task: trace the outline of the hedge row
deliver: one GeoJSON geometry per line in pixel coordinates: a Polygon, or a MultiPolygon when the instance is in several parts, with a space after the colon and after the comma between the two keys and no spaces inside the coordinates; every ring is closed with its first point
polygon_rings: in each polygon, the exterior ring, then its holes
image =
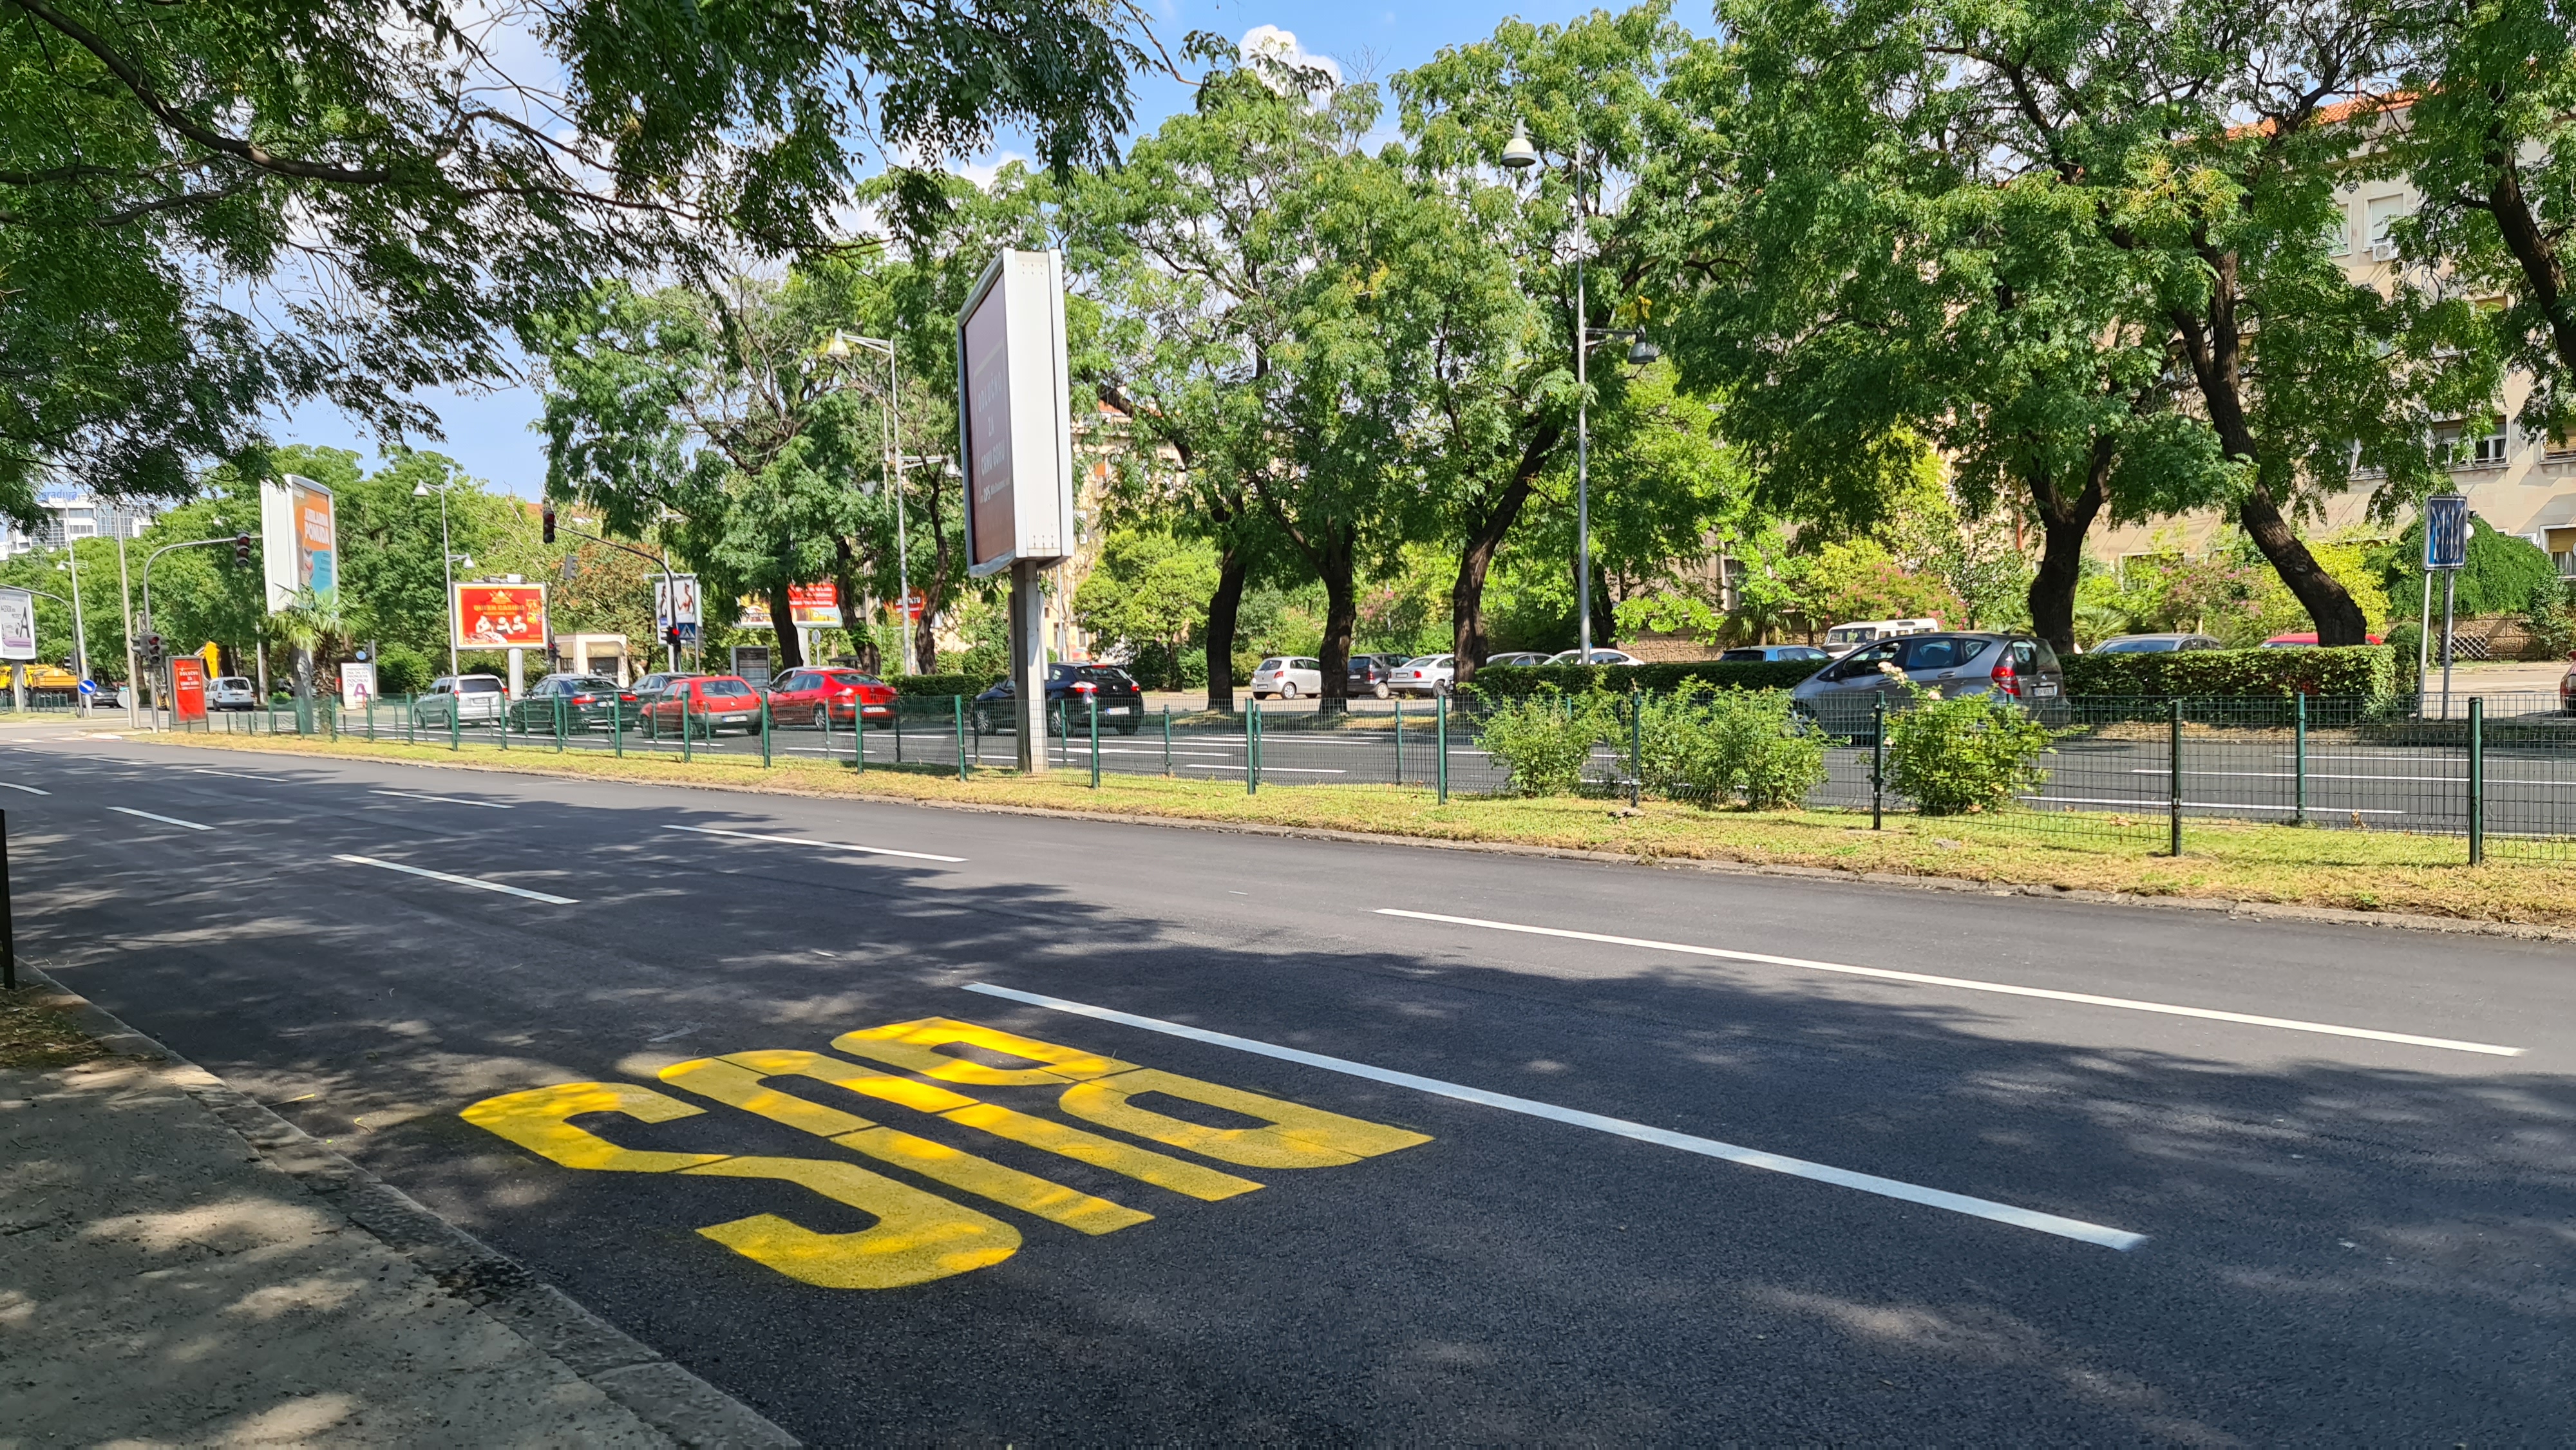
{"type": "Polygon", "coordinates": [[[2152,653],[2086,654],[2063,658],[2068,694],[2078,696],[2135,696],[2205,698],[2285,698],[2297,695],[2340,697],[2386,697],[2399,690],[2394,650],[2383,645],[2324,648],[2251,649],[2152,653]]]}
{"type": "Polygon", "coordinates": [[[1703,680],[1720,689],[1791,689],[1825,666],[1825,662],[1697,662],[1632,665],[1588,665],[1490,666],[1477,671],[1469,687],[1495,698],[1517,697],[1550,685],[1569,693],[1584,693],[1596,686],[1622,695],[1634,689],[1652,693],[1669,692],[1692,680],[1703,680]]]}
{"type": "Polygon", "coordinates": [[[885,681],[896,688],[900,697],[942,697],[958,695],[974,696],[998,682],[1002,677],[960,673],[889,675],[885,681]]]}

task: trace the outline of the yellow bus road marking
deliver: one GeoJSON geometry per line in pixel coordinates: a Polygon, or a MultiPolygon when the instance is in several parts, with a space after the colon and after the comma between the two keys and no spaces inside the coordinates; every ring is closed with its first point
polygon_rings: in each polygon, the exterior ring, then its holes
{"type": "Polygon", "coordinates": [[[1805,959],[1760,953],[1383,907],[1374,914],[1425,921],[1838,974],[2058,1001],[2498,1056],[2522,1056],[2522,1048],[2026,986],[1805,959]]]}
{"type": "Polygon", "coordinates": [[[1825,1183],[2125,1251],[2145,1242],[2147,1236],[2070,1218],[1762,1151],[1610,1117],[1143,1016],[977,982],[964,990],[1322,1069],[1678,1149],[1768,1171],[1825,1183]]]}
{"type": "MultiPolygon", "coordinates": [[[[887,1288],[920,1283],[1002,1262],[1022,1245],[1018,1232],[998,1219],[843,1161],[629,1149],[569,1120],[614,1112],[650,1125],[701,1114],[705,1109],[639,1085],[593,1081],[510,1093],[470,1105],[460,1116],[561,1166],[588,1171],[761,1178],[791,1183],[878,1216],[877,1226],[859,1233],[820,1234],[769,1213],[703,1228],[699,1234],[801,1282],[836,1288],[887,1288]]],[[[1152,1222],[1153,1215],[777,1089],[771,1079],[800,1076],[1212,1203],[1262,1189],[1262,1183],[823,1053],[775,1049],[676,1063],[660,1072],[663,1082],[819,1137],[851,1152],[1090,1236],[1152,1222]]],[[[1060,1107],[1074,1116],[1223,1162],[1290,1169],[1337,1167],[1432,1140],[1423,1135],[953,1019],[931,1018],[843,1034],[835,1043],[853,1054],[965,1082],[1058,1089],[1060,1107]],[[1169,1117],[1130,1100],[1147,1094],[1207,1104],[1253,1120],[1259,1127],[1218,1129],[1169,1117]],[[1017,1059],[1028,1066],[994,1066],[937,1051],[958,1044],[1017,1059]]]]}

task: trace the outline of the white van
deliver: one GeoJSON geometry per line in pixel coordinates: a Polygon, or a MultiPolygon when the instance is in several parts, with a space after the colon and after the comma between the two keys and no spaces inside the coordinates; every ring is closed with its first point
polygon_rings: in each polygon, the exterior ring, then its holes
{"type": "Polygon", "coordinates": [[[1824,647],[1836,656],[1878,641],[1909,635],[1937,632],[1944,628],[1938,618],[1910,619],[1854,622],[1833,625],[1824,635],[1824,647]]]}

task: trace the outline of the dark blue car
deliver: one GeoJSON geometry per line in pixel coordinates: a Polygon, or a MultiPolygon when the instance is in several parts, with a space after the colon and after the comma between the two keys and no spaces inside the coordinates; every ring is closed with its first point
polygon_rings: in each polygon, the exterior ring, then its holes
{"type": "MultiPolygon", "coordinates": [[[[1141,727],[1144,711],[1140,686],[1124,671],[1114,666],[1083,663],[1050,663],[1046,679],[1046,697],[1050,712],[1063,722],[1059,728],[1072,735],[1088,731],[1091,703],[1097,701],[1101,726],[1131,736],[1141,727]]],[[[1016,729],[1015,687],[1006,679],[976,697],[973,706],[976,729],[985,734],[1007,733],[1016,729]]]]}

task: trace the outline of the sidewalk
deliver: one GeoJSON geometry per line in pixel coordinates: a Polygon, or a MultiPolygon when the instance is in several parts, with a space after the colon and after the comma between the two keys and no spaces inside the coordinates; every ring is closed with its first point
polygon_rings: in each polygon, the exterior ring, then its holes
{"type": "MultiPolygon", "coordinates": [[[[272,1114],[67,993],[58,996],[80,1026],[115,1055],[52,1070],[0,1067],[0,1405],[0,1450],[53,1445],[391,1445],[644,1447],[795,1443],[763,1419],[607,1325],[272,1114]]],[[[60,1061],[35,1055],[0,1016],[9,1060],[60,1061]]]]}

